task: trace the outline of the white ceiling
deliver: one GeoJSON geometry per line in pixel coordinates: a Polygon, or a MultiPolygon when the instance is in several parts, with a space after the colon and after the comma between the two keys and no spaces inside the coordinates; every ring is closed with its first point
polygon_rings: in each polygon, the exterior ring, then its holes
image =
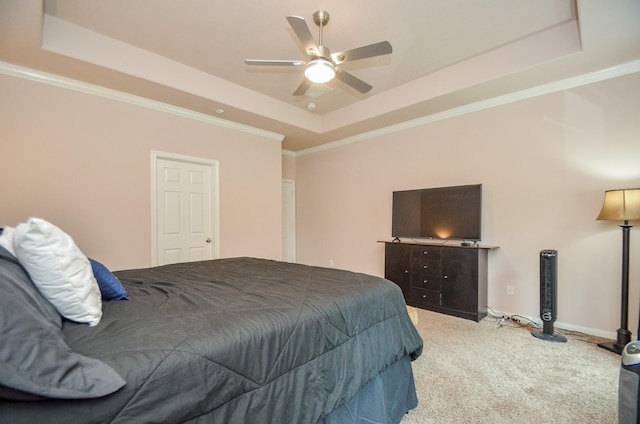
{"type": "Polygon", "coordinates": [[[177,0],[0,0],[0,60],[157,100],[284,135],[283,149],[298,151],[473,102],[633,61],[640,57],[640,3],[636,0],[580,0],[575,5],[573,0],[410,0],[402,2],[375,0],[259,1],[177,0]],[[316,40],[318,32],[311,15],[320,8],[329,12],[330,20],[324,31],[324,45],[337,52],[385,40],[393,45],[393,54],[344,64],[342,68],[375,87],[364,96],[336,80],[327,84],[313,97],[291,95],[303,79],[302,68],[248,67],[243,59],[307,59],[285,17],[291,14],[305,18],[316,40]],[[309,102],[317,104],[314,112],[306,109],[309,102]]]}

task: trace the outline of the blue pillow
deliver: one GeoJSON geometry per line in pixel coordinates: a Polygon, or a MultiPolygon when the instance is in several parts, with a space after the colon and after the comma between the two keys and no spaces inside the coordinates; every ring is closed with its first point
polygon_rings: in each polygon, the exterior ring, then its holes
{"type": "Polygon", "coordinates": [[[129,300],[129,298],[126,291],[117,277],[102,264],[94,259],[88,258],[101,293],[102,300],[129,300]]]}

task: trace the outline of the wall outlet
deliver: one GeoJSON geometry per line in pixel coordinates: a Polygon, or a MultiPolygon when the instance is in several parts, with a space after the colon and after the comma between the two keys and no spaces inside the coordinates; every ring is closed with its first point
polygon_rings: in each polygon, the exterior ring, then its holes
{"type": "Polygon", "coordinates": [[[329,261],[329,267],[334,268],[334,260],[332,259],[330,260],[329,261]]]}
{"type": "Polygon", "coordinates": [[[513,285],[507,285],[506,287],[507,291],[507,295],[508,295],[512,296],[515,295],[515,286],[513,285]]]}

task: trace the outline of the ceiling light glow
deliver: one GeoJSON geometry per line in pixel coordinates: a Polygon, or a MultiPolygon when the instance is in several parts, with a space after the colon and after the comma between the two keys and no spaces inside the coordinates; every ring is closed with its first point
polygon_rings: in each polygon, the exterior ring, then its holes
{"type": "Polygon", "coordinates": [[[311,81],[315,83],[325,83],[331,80],[335,77],[335,70],[333,64],[327,60],[323,58],[318,58],[310,61],[305,70],[305,76],[311,81]]]}

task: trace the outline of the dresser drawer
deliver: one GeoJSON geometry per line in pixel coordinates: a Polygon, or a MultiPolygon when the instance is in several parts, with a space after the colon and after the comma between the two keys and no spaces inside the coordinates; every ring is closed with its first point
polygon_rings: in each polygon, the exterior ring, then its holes
{"type": "Polygon", "coordinates": [[[407,302],[418,307],[441,306],[441,294],[439,291],[424,289],[411,289],[410,296],[407,300],[407,302]]]}
{"type": "Polygon", "coordinates": [[[417,262],[412,263],[410,279],[410,285],[412,289],[416,288],[434,290],[440,291],[440,288],[442,277],[440,262],[430,261],[424,261],[419,263],[417,262]]]}
{"type": "Polygon", "coordinates": [[[440,261],[441,255],[441,250],[439,247],[429,246],[413,246],[411,249],[411,254],[412,260],[418,260],[420,257],[424,260],[429,260],[440,261]]]}

